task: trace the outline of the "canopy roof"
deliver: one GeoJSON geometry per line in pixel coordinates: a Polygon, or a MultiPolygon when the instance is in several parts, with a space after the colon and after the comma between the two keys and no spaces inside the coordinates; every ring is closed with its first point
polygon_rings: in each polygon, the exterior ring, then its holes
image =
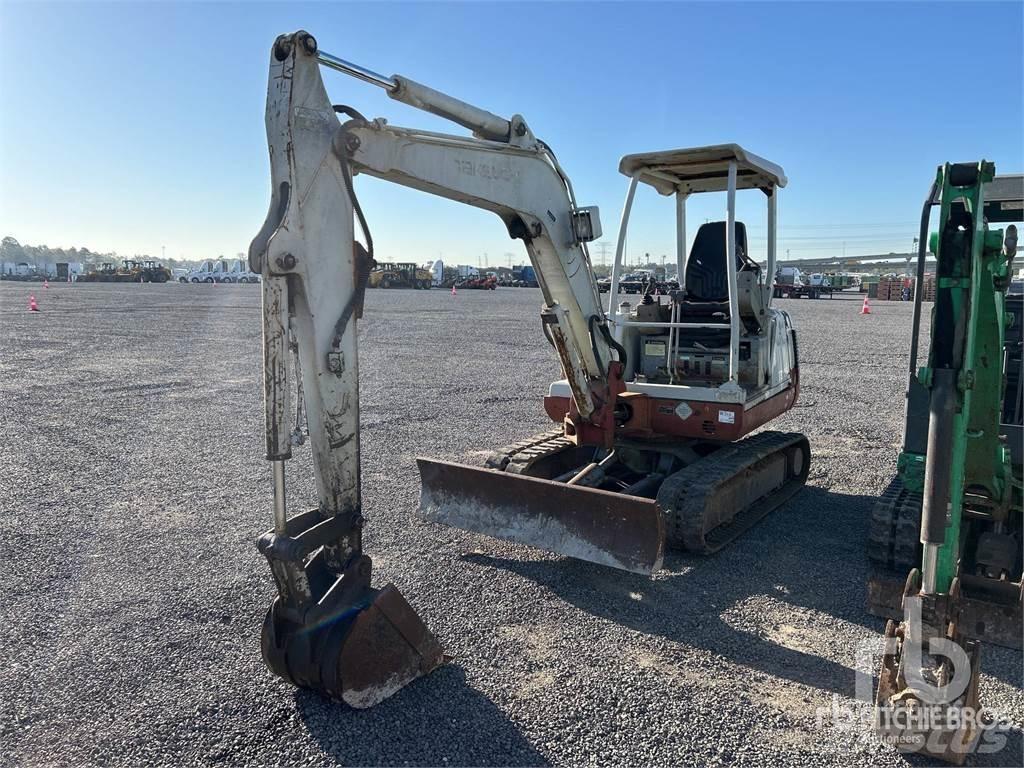
{"type": "Polygon", "coordinates": [[[652,186],[664,196],[680,191],[686,193],[726,191],[728,183],[728,165],[734,161],[737,165],[737,189],[759,188],[763,190],[786,187],[787,179],[781,167],[745,150],[737,144],[724,144],[703,147],[627,155],[620,160],[619,171],[630,178],[639,174],[639,180],[652,186]]]}
{"type": "MultiPolygon", "coordinates": [[[[984,184],[984,204],[986,220],[992,223],[1003,223],[1024,221],[1024,175],[1017,174],[1013,175],[996,175],[992,181],[984,184]]],[[[941,189],[937,191],[932,201],[932,206],[940,204],[941,189]]],[[[959,199],[953,202],[954,207],[963,207],[959,199]]]]}

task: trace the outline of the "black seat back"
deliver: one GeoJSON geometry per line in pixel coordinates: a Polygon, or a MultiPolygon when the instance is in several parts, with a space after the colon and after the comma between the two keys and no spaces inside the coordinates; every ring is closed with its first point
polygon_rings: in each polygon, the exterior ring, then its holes
{"type": "MultiPolygon", "coordinates": [[[[687,262],[685,276],[685,289],[688,301],[728,302],[728,277],[726,271],[726,243],[727,225],[726,221],[704,223],[698,230],[687,262]]],[[[747,253],[747,242],[745,225],[737,220],[735,224],[736,232],[736,272],[744,263],[743,254],[747,253]]]]}

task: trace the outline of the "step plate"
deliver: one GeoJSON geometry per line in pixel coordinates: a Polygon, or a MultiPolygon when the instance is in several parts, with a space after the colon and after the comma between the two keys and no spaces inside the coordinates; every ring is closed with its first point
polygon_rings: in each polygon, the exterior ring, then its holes
{"type": "Polygon", "coordinates": [[[654,500],[487,469],[417,457],[422,482],[419,515],[425,520],[528,545],[550,552],[628,571],[648,575],[661,568],[665,541],[665,527],[661,511],[654,500]]]}

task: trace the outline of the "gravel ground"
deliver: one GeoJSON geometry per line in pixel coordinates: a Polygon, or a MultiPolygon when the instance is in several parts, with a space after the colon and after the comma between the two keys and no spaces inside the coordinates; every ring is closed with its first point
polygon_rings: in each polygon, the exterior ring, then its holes
{"type": "MultiPolygon", "coordinates": [[[[465,458],[548,427],[540,401],[558,366],[539,329],[537,290],[370,292],[361,338],[365,548],[375,561],[377,585],[395,582],[455,659],[371,711],[355,712],[271,677],[259,659],[258,632],[273,591],[269,570],[252,543],[272,519],[269,469],[262,458],[258,290],[251,286],[36,285],[0,283],[0,428],[6,447],[0,455],[0,548],[7,587],[0,605],[0,765],[113,764],[719,765],[920,765],[874,743],[863,726],[837,724],[832,707],[854,707],[857,644],[878,636],[883,624],[863,611],[867,520],[873,499],[893,475],[901,427],[911,305],[877,302],[870,317],[859,316],[860,297],[781,302],[800,330],[803,388],[798,406],[774,426],[808,433],[814,457],[808,488],[730,547],[710,559],[672,555],[653,581],[412,520],[418,494],[414,455],[465,458]],[[40,314],[25,311],[30,291],[40,300],[40,314]]],[[[1020,653],[986,647],[981,700],[1014,724],[1002,751],[976,759],[980,765],[1020,765],[1024,710],[1020,653]]],[[[297,508],[313,499],[307,452],[293,460],[292,501],[297,508]]]]}

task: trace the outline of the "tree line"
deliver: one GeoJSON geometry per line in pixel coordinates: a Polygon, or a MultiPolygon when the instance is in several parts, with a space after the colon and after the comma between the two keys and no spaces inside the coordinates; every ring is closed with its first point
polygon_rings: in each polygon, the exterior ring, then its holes
{"type": "Polygon", "coordinates": [[[103,253],[93,251],[87,247],[54,248],[44,245],[34,245],[22,244],[12,236],[5,236],[0,243],[0,263],[27,264],[41,270],[47,265],[62,262],[80,262],[86,265],[109,263],[119,264],[122,259],[130,258],[141,261],[151,259],[162,263],[169,268],[191,265],[193,262],[171,258],[165,259],[155,259],[147,254],[120,255],[115,251],[103,253]]]}

